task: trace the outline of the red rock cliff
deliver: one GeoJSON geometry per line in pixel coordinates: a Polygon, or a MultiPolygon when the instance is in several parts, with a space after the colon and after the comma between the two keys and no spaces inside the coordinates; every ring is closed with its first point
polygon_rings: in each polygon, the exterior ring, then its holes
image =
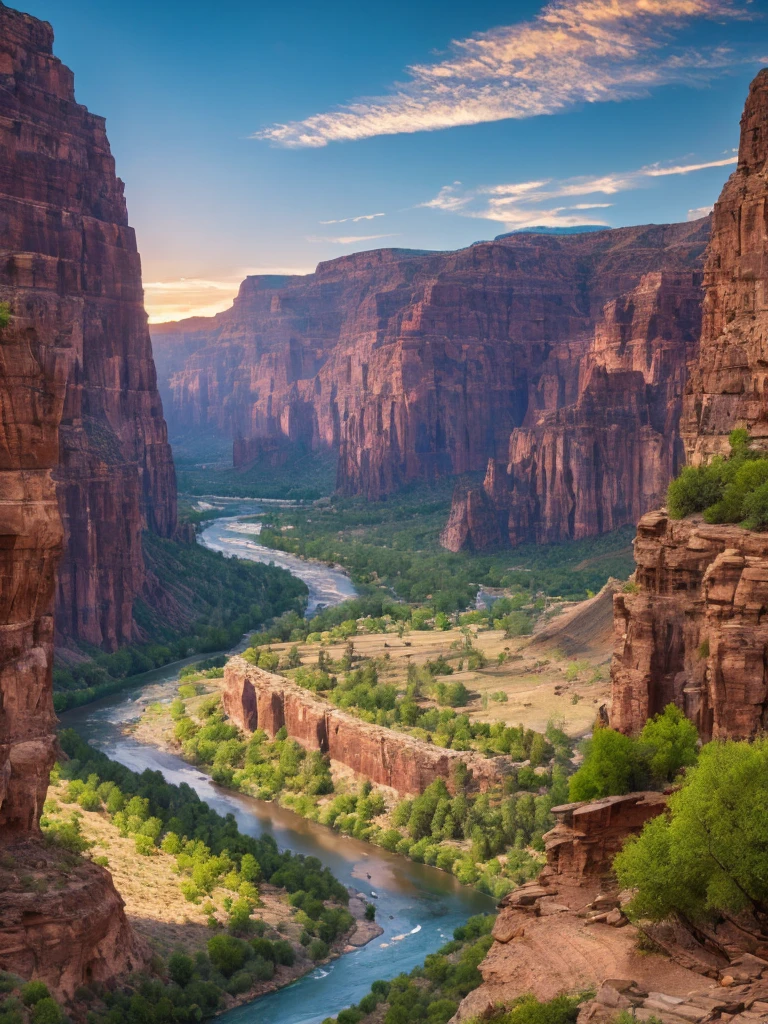
{"type": "MultiPolygon", "coordinates": [[[[118,193],[101,121],[74,103],[71,73],[52,56],[51,26],[0,5],[0,217],[4,248],[0,256],[0,302],[11,308],[9,323],[0,322],[0,842],[4,853],[0,883],[0,967],[45,979],[60,996],[71,997],[77,986],[140,965],[141,955],[108,872],[87,862],[73,869],[59,851],[51,851],[40,842],[39,824],[55,750],[51,676],[55,575],[64,537],[60,508],[66,510],[65,488],[78,442],[83,452],[82,470],[94,466],[80,413],[87,409],[95,425],[103,423],[109,403],[98,399],[91,384],[101,372],[104,384],[131,383],[108,336],[97,333],[100,314],[110,329],[119,308],[120,262],[109,264],[109,250],[124,245],[131,265],[131,238],[112,205],[118,193]],[[61,463],[59,495],[52,473],[61,463]],[[94,356],[100,349],[105,363],[99,371],[94,356]],[[29,877],[41,881],[41,889],[30,890],[29,877]],[[62,421],[70,430],[66,439],[58,435],[62,421]]],[[[91,564],[106,573],[91,535],[91,564]]],[[[105,470],[101,491],[114,487],[105,470]]],[[[93,481],[81,481],[86,497],[93,481]]]]}
{"type": "MultiPolygon", "coordinates": [[[[507,462],[490,466],[483,488],[458,490],[442,541],[447,548],[482,550],[501,544],[544,543],[588,537],[636,522],[639,516],[662,501],[668,484],[684,460],[678,428],[687,363],[694,354],[700,327],[700,271],[663,271],[645,274],[636,287],[606,305],[589,349],[581,363],[575,402],[563,405],[551,396],[556,393],[555,381],[543,390],[543,407],[530,408],[523,425],[511,432],[507,462]]],[[[697,244],[681,252],[679,245],[666,257],[671,265],[686,258],[697,263],[706,232],[700,231],[697,244]]]]}
{"type": "MultiPolygon", "coordinates": [[[[560,237],[523,234],[443,254],[390,249],[357,254],[322,264],[308,277],[256,277],[245,279],[232,309],[207,320],[202,318],[151,328],[172,428],[179,430],[208,425],[232,434],[236,465],[271,453],[275,438],[339,450],[339,489],[378,498],[409,482],[484,470],[490,458],[506,464],[513,430],[534,425],[544,413],[572,406],[579,394],[580,365],[591,345],[605,304],[624,297],[616,315],[630,371],[633,353],[652,348],[653,370],[643,362],[642,377],[662,368],[661,349],[673,349],[683,361],[687,324],[697,313],[687,307],[678,333],[659,319],[673,307],[672,292],[696,297],[695,275],[706,239],[706,221],[692,224],[630,228],[560,237]],[[626,310],[645,275],[673,274],[654,307],[645,321],[626,310]]],[[[646,401],[637,400],[638,415],[650,416],[646,401]]]]}
{"type": "MultiPolygon", "coordinates": [[[[703,737],[752,737],[768,726],[768,635],[765,624],[768,607],[768,537],[731,526],[708,526],[696,517],[672,522],[663,510],[642,517],[635,546],[637,592],[617,595],[615,602],[617,644],[612,667],[613,701],[610,723],[627,732],[638,731],[649,716],[674,701],[695,721],[703,737]]],[[[704,314],[699,355],[692,368],[684,400],[682,432],[689,459],[695,464],[707,461],[713,454],[726,451],[729,431],[746,427],[757,440],[768,436],[768,397],[765,366],[768,331],[768,72],[765,68],[752,83],[742,119],[738,166],[723,189],[712,218],[712,236],[706,257],[704,314]]]]}
{"type": "Polygon", "coordinates": [[[75,639],[111,649],[133,638],[132,603],[145,581],[140,541],[142,527],[170,537],[176,525],[175,479],[144,310],[139,258],[133,230],[128,225],[122,183],[116,176],[103,121],[75,102],[72,73],[53,56],[50,28],[0,6],[0,221],[3,225],[3,250],[0,259],[0,301],[10,302],[14,327],[27,339],[33,353],[41,338],[61,351],[67,370],[59,435],[59,456],[54,473],[65,535],[64,554],[58,577],[56,628],[62,640],[75,639]]]}
{"type": "Polygon", "coordinates": [[[271,739],[284,725],[290,737],[309,750],[318,750],[377,784],[391,787],[404,795],[418,795],[439,777],[453,790],[454,770],[457,763],[464,762],[472,771],[472,785],[482,791],[503,782],[505,758],[485,758],[473,752],[459,752],[434,746],[405,733],[369,724],[343,711],[286,678],[255,667],[237,656],[226,664],[222,695],[224,710],[232,722],[247,734],[262,728],[271,739]]]}

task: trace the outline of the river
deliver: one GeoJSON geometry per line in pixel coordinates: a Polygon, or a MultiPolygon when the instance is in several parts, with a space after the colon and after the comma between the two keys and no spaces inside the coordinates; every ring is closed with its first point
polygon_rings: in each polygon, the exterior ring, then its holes
{"type": "MultiPolygon", "coordinates": [[[[123,732],[124,727],[141,714],[145,701],[143,692],[151,688],[152,700],[171,700],[181,663],[145,674],[134,688],[63,714],[61,720],[115,760],[136,771],[159,770],[170,783],[186,782],[220,814],[233,813],[242,832],[253,835],[272,834],[280,847],[320,858],[342,883],[368,894],[377,907],[376,919],[385,933],[365,946],[311,972],[289,986],[229,1012],[218,1019],[227,1024],[316,1024],[360,1000],[369,990],[372,982],[407,972],[451,938],[453,929],[473,914],[493,911],[493,901],[475,890],[460,885],[453,876],[342,835],[272,804],[217,787],[207,776],[174,755],[140,743],[123,732]]],[[[280,564],[301,578],[310,586],[310,612],[319,606],[335,604],[355,594],[351,580],[340,570],[260,547],[256,534],[238,529],[239,517],[217,520],[203,531],[200,542],[231,555],[280,564]]]]}

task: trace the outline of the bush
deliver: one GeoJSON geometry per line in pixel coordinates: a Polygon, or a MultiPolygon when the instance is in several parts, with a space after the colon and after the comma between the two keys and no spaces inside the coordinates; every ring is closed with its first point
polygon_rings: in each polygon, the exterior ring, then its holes
{"type": "Polygon", "coordinates": [[[638,742],[641,754],[646,759],[653,779],[660,784],[672,782],[676,777],[682,768],[694,765],[697,758],[698,736],[696,728],[674,704],[669,704],[664,711],[648,721],[640,734],[638,742]]]}
{"type": "Polygon", "coordinates": [[[49,997],[45,997],[35,1004],[32,1014],[32,1024],[62,1024],[64,1017],[62,1010],[53,998],[49,997]]]}
{"type": "Polygon", "coordinates": [[[9,304],[5,302],[0,302],[0,329],[7,327],[10,322],[11,313],[9,304]]]}
{"type": "Polygon", "coordinates": [[[41,1000],[51,995],[46,984],[39,980],[32,980],[23,985],[21,989],[21,996],[23,1001],[26,1006],[32,1006],[41,1000]]]}
{"type": "Polygon", "coordinates": [[[191,957],[181,951],[175,951],[168,960],[168,970],[171,980],[182,988],[192,980],[195,972],[195,966],[191,957]]]}
{"type": "Polygon", "coordinates": [[[310,942],[307,951],[309,956],[312,960],[317,961],[324,959],[329,955],[329,946],[318,937],[310,942]]]}
{"type": "Polygon", "coordinates": [[[207,945],[209,958],[214,967],[227,978],[242,968],[249,954],[249,948],[246,943],[232,936],[226,935],[219,935],[209,939],[207,945]]]}
{"type": "Polygon", "coordinates": [[[635,742],[630,738],[612,729],[602,728],[596,730],[591,740],[587,742],[584,762],[570,780],[569,792],[571,801],[592,800],[607,796],[627,793],[640,786],[638,778],[638,762],[635,742]]]}
{"type": "Polygon", "coordinates": [[[669,704],[663,712],[647,722],[639,737],[635,740],[611,729],[601,728],[596,730],[592,739],[586,745],[585,761],[571,779],[569,788],[571,800],[589,800],[645,788],[653,782],[659,787],[673,781],[681,770],[696,763],[698,738],[695,727],[674,704],[669,704]]]}

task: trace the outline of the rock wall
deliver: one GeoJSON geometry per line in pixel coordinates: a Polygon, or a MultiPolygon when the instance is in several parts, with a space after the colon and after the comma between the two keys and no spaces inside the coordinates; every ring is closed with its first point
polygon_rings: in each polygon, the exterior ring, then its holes
{"type": "Polygon", "coordinates": [[[255,667],[236,656],[226,664],[222,693],[224,710],[231,721],[246,734],[262,728],[271,739],[284,725],[290,737],[309,750],[318,750],[377,784],[391,787],[403,795],[417,795],[438,778],[443,779],[451,791],[454,786],[454,771],[457,763],[464,762],[472,771],[472,786],[483,791],[503,781],[507,761],[503,758],[486,758],[472,752],[460,752],[433,746],[404,733],[369,724],[354,716],[335,708],[325,700],[285,678],[255,667]]]}
{"type": "Polygon", "coordinates": [[[676,703],[696,724],[702,738],[752,738],[768,726],[768,536],[729,525],[708,525],[698,517],[675,521],[662,511],[647,514],[640,520],[635,547],[637,592],[621,593],[614,598],[616,648],[611,669],[613,695],[610,725],[626,732],[635,732],[669,703],[676,703]]]}
{"type": "MultiPolygon", "coordinates": [[[[51,27],[0,5],[0,220],[3,225],[3,250],[0,256],[0,301],[11,304],[13,342],[39,363],[41,348],[59,353],[56,420],[60,420],[58,459],[47,461],[53,469],[64,532],[64,554],[58,576],[56,627],[60,641],[81,640],[110,650],[135,637],[131,604],[145,581],[140,539],[142,528],[170,537],[176,528],[175,476],[156,379],[142,293],[140,263],[133,230],[128,226],[122,183],[116,176],[103,121],[75,102],[72,73],[53,56],[51,27]]],[[[8,404],[5,417],[16,415],[8,404]]]]}
{"type": "MultiPolygon", "coordinates": [[[[768,725],[768,635],[764,619],[768,601],[768,537],[732,526],[708,526],[697,517],[672,522],[663,510],[641,518],[635,547],[637,592],[618,595],[615,600],[616,648],[612,668],[613,703],[610,724],[630,733],[639,730],[647,718],[673,701],[696,722],[703,738],[751,738],[768,725]]],[[[738,164],[725,186],[712,216],[712,237],[706,256],[704,313],[700,349],[686,388],[681,429],[689,461],[697,465],[728,449],[728,435],[733,428],[747,428],[760,447],[768,436],[768,395],[765,369],[768,346],[768,69],[762,70],[751,85],[742,119],[738,164]]]]}
{"type": "Polygon", "coordinates": [[[51,26],[0,5],[0,220],[3,246],[0,256],[0,578],[0,846],[0,967],[47,980],[58,995],[71,998],[77,986],[139,966],[143,960],[108,872],[86,862],[78,865],[40,841],[39,823],[55,753],[51,671],[54,635],[53,604],[57,565],[66,545],[68,570],[59,581],[65,623],[72,612],[67,602],[88,600],[100,630],[80,634],[99,643],[120,638],[118,621],[141,564],[138,532],[142,519],[156,530],[171,531],[175,512],[172,468],[153,379],[148,337],[142,315],[137,258],[102,123],[74,102],[72,74],[53,57],[51,26]],[[118,604],[117,620],[102,619],[102,603],[118,604]],[[75,578],[88,572],[95,582],[91,589],[76,585],[75,578]],[[130,465],[134,482],[126,493],[130,465]]]}
{"type": "Polygon", "coordinates": [[[709,228],[702,223],[628,228],[561,237],[521,234],[446,254],[391,249],[360,253],[322,264],[307,277],[247,277],[232,308],[211,319],[200,318],[151,328],[171,430],[180,432],[204,426],[231,434],[237,466],[273,453],[275,438],[339,451],[338,486],[343,493],[379,498],[410,482],[485,470],[489,459],[507,465],[512,431],[531,428],[545,413],[572,406],[579,394],[580,368],[607,303],[618,301],[616,331],[626,333],[624,319],[637,326],[622,357],[628,363],[649,357],[640,318],[628,310],[646,275],[671,274],[645,327],[653,341],[652,368],[642,362],[642,375],[662,370],[662,337],[677,354],[695,308],[687,309],[678,333],[665,320],[672,292],[686,290],[696,308],[696,275],[709,228]]]}
{"type": "Polygon", "coordinates": [[[491,463],[483,487],[458,490],[441,543],[452,550],[484,550],[494,546],[557,542],[566,539],[583,539],[633,522],[662,500],[669,482],[677,473],[685,457],[678,429],[687,363],[695,353],[700,327],[701,272],[688,270],[684,273],[665,271],[645,274],[638,285],[606,305],[579,372],[577,394],[573,404],[550,403],[529,412],[523,425],[511,432],[506,463],[491,463]]]}

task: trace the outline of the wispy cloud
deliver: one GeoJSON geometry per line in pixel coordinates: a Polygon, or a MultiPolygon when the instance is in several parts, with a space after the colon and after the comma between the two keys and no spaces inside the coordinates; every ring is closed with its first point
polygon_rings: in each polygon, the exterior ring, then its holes
{"type": "Polygon", "coordinates": [[[373,213],[375,214],[362,215],[337,219],[319,221],[319,223],[324,226],[329,225],[347,223],[349,222],[356,223],[363,221],[370,221],[385,216],[385,213],[373,213]]]}
{"type": "Polygon", "coordinates": [[[274,124],[252,136],[285,147],[322,147],[333,141],[357,140],[382,135],[419,132],[508,119],[519,119],[565,111],[577,104],[622,100],[645,95],[654,88],[671,83],[702,84],[726,67],[753,59],[747,54],[736,55],[724,45],[696,49],[676,43],[674,36],[692,20],[748,18],[748,0],[553,0],[532,20],[501,27],[451,43],[449,56],[435,63],[410,66],[406,82],[395,84],[388,95],[355,101],[335,110],[285,124],[274,124]]]}
{"type": "Polygon", "coordinates": [[[396,237],[395,234],[390,233],[388,234],[380,234],[349,236],[317,236],[315,235],[307,236],[307,241],[314,243],[330,243],[347,245],[387,238],[396,237]]]}
{"type": "Polygon", "coordinates": [[[182,278],[144,283],[145,307],[151,324],[179,320],[197,316],[213,316],[231,306],[243,279],[251,275],[301,275],[313,272],[314,267],[291,268],[283,267],[257,267],[236,270],[229,277],[221,279],[193,278],[182,278]]]}
{"type": "MultiPolygon", "coordinates": [[[[648,186],[656,179],[669,176],[690,174],[708,169],[725,167],[737,163],[735,154],[712,161],[663,165],[656,163],[630,172],[497,184],[462,190],[460,181],[443,187],[436,196],[419,205],[465,216],[498,222],[512,229],[536,226],[561,227],[584,225],[599,226],[608,224],[602,216],[587,212],[611,208],[611,202],[590,201],[571,203],[566,200],[602,195],[612,196],[622,192],[648,186]]],[[[705,216],[710,208],[703,209],[697,216],[705,216]]]]}

